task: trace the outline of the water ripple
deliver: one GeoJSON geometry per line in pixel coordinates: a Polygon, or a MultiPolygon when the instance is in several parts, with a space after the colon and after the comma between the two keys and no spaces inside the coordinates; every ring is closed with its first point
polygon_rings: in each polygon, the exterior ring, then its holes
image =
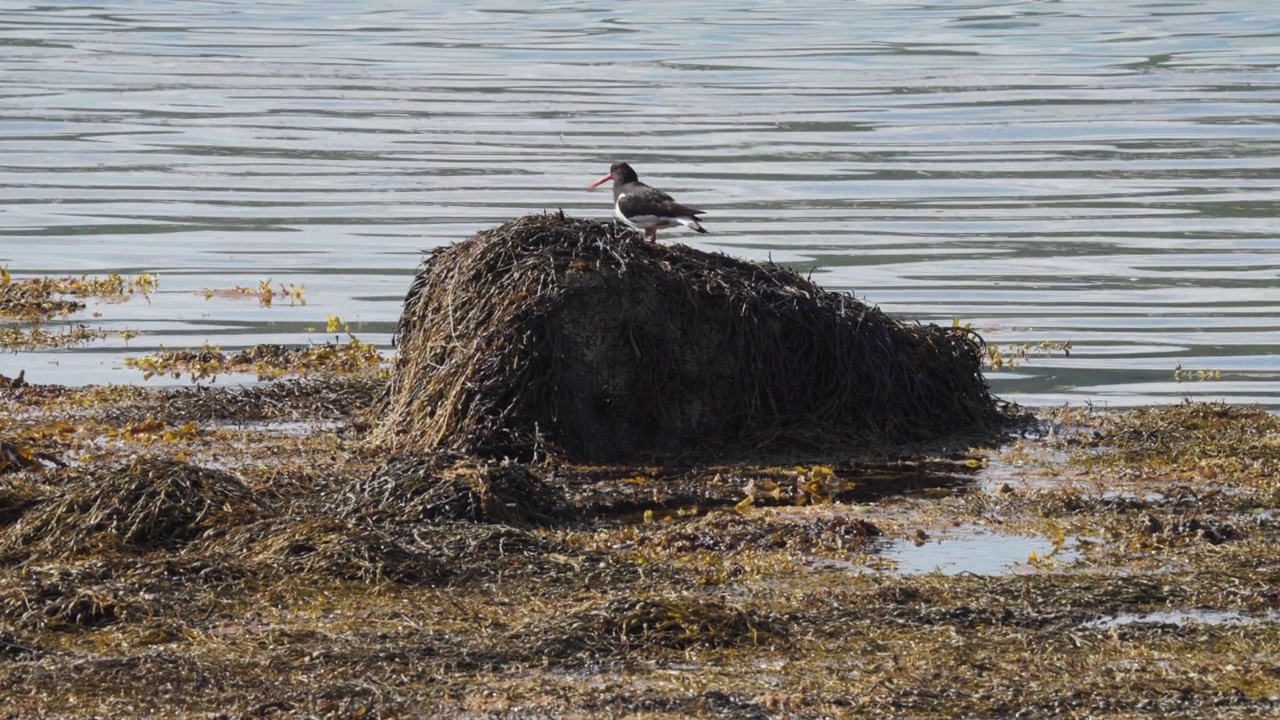
{"type": "Polygon", "coordinates": [[[97,307],[104,325],[144,333],[80,350],[3,358],[0,373],[26,366],[36,380],[62,382],[139,381],[120,359],[159,346],[309,341],[327,313],[353,321],[362,337],[386,344],[407,280],[422,252],[524,212],[554,209],[603,218],[609,214],[607,195],[582,192],[614,157],[628,157],[648,179],[709,210],[710,236],[669,236],[705,248],[792,263],[822,282],[921,321],[971,321],[994,343],[1071,340],[1071,356],[1033,357],[1015,371],[992,374],[998,393],[1032,404],[1092,400],[1125,406],[1192,395],[1276,404],[1280,250],[1274,219],[1280,206],[1280,17],[1265,0],[1006,2],[618,2],[599,0],[469,7],[384,0],[362,3],[208,0],[173,4],[47,3],[6,10],[0,33],[0,255],[16,274],[160,271],[164,291],[151,302],[97,307]],[[201,290],[268,279],[307,286],[308,306],[264,309],[200,296],[201,290]],[[1222,371],[1221,381],[1175,382],[1177,365],[1222,371]]]}

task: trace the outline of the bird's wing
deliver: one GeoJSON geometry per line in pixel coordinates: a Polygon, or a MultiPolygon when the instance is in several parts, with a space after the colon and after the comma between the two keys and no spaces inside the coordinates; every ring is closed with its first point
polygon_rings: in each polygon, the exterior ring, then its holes
{"type": "Polygon", "coordinates": [[[638,189],[630,189],[621,196],[618,201],[618,207],[624,216],[629,217],[640,215],[652,215],[660,217],[690,217],[704,213],[705,211],[686,206],[675,201],[669,194],[649,186],[643,186],[638,189]]]}

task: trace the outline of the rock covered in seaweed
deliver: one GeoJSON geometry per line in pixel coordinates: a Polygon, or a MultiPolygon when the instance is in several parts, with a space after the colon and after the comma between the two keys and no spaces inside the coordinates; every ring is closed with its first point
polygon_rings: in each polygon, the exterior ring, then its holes
{"type": "Polygon", "coordinates": [[[562,214],[528,215],[436,252],[422,264],[407,296],[397,333],[399,355],[377,437],[396,451],[453,450],[481,454],[526,456],[539,448],[551,448],[579,461],[611,462],[676,457],[719,457],[837,450],[987,434],[1002,427],[1005,419],[980,372],[982,340],[966,329],[902,323],[844,293],[828,292],[790,270],[675,245],[655,245],[616,225],[567,218],[562,214]]]}

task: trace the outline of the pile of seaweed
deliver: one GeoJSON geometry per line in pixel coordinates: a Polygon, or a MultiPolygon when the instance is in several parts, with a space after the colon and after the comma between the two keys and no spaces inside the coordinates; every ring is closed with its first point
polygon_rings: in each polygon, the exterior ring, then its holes
{"type": "MultiPolygon", "coordinates": [[[[390,459],[365,480],[326,488],[312,500],[281,505],[256,492],[236,473],[152,455],[138,455],[122,461],[95,463],[60,470],[44,484],[7,477],[0,485],[0,565],[28,570],[91,561],[122,566],[124,574],[156,562],[198,564],[217,575],[276,583],[292,576],[327,577],[363,583],[434,584],[452,577],[461,556],[473,570],[488,544],[505,543],[509,551],[538,545],[516,526],[552,525],[574,519],[574,512],[562,493],[520,465],[422,456],[390,459]]],[[[0,619],[4,618],[7,594],[0,583],[0,619]]]]}
{"type": "Polygon", "coordinates": [[[545,484],[525,466],[510,462],[499,463],[441,453],[392,457],[363,479],[346,488],[333,506],[342,516],[369,521],[376,525],[448,521],[500,524],[517,527],[551,526],[575,519],[575,514],[562,489],[545,484]]]}
{"type": "Polygon", "coordinates": [[[0,557],[8,561],[25,559],[30,556],[63,558],[98,554],[180,548],[209,533],[217,533],[250,520],[265,512],[262,505],[240,479],[231,473],[168,459],[143,456],[124,461],[65,471],[60,479],[60,491],[26,504],[12,527],[0,528],[0,557]]]}
{"type": "Polygon", "coordinates": [[[968,328],[903,323],[845,293],[828,292],[789,269],[679,246],[650,243],[622,226],[568,218],[561,213],[525,216],[436,252],[423,262],[406,298],[396,337],[399,355],[376,437],[395,451],[449,450],[493,456],[531,457],[549,451],[577,461],[610,462],[678,457],[743,457],[820,452],[990,435],[1007,426],[1007,412],[991,394],[980,370],[983,340],[968,328]]]}

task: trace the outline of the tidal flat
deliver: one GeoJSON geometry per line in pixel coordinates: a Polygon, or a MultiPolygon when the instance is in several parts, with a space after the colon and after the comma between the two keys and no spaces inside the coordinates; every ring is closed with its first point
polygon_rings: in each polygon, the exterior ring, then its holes
{"type": "Polygon", "coordinates": [[[1041,410],[1035,423],[991,446],[888,453],[774,465],[585,467],[547,460],[529,464],[453,456],[391,458],[368,439],[369,412],[385,391],[384,373],[371,367],[237,387],[64,387],[7,379],[0,388],[0,674],[8,716],[409,717],[422,715],[599,717],[1110,716],[1251,717],[1274,710],[1280,695],[1279,551],[1280,419],[1261,410],[1191,403],[1128,412],[1041,410]]]}

